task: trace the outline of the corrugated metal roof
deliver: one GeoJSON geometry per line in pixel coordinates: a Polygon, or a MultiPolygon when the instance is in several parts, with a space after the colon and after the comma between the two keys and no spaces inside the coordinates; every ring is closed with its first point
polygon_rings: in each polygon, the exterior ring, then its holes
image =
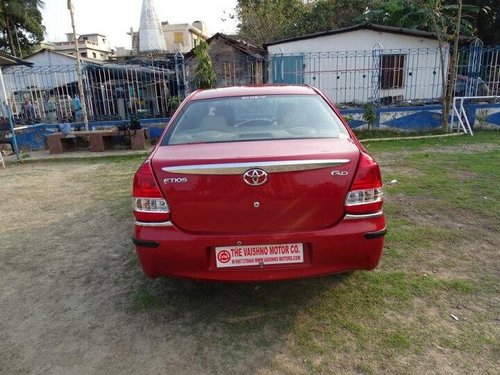
{"type": "Polygon", "coordinates": [[[34,64],[32,63],[13,56],[2,51],[0,51],[0,66],[24,65],[28,65],[29,66],[34,64]]]}
{"type": "MultiPolygon", "coordinates": [[[[26,57],[27,58],[29,58],[42,53],[49,53],[61,56],[75,60],[76,60],[76,56],[72,55],[62,52],[44,48],[26,57]]],[[[102,65],[106,62],[104,61],[99,61],[84,57],[80,57],[80,60],[90,64],[101,65],[102,65]]],[[[32,65],[33,63],[29,62],[28,63],[32,65]]]]}

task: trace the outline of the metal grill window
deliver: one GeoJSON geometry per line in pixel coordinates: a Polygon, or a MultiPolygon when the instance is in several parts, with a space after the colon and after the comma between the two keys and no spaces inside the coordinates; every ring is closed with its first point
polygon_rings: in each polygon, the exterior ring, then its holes
{"type": "Polygon", "coordinates": [[[404,74],[405,54],[391,54],[389,55],[381,55],[381,72],[380,89],[387,89],[404,88],[404,74]]]}

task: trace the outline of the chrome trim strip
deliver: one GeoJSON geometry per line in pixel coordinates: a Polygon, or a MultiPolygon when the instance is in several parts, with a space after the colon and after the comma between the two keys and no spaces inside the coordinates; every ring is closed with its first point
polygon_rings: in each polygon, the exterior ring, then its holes
{"type": "Polygon", "coordinates": [[[324,160],[299,160],[277,161],[250,162],[240,163],[201,164],[197,165],[174,166],[161,168],[165,172],[181,174],[200,174],[223,175],[242,174],[248,170],[254,168],[264,169],[267,173],[273,173],[297,171],[311,170],[330,167],[335,167],[349,163],[350,159],[326,159],[324,160]]]}
{"type": "Polygon", "coordinates": [[[169,227],[173,226],[172,222],[168,221],[164,222],[143,222],[135,221],[135,225],[139,226],[148,227],[169,227]]]}
{"type": "Polygon", "coordinates": [[[378,211],[378,212],[370,214],[362,214],[358,215],[352,214],[346,214],[344,218],[346,220],[364,219],[373,218],[379,217],[383,215],[383,211],[378,211]]]}

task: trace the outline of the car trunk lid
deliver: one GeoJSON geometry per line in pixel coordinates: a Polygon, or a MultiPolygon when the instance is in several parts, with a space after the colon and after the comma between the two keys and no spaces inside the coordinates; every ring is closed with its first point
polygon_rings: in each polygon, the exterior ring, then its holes
{"type": "Polygon", "coordinates": [[[357,166],[359,151],[356,145],[348,138],[324,139],[290,140],[226,143],[212,143],[189,145],[159,146],[152,159],[152,166],[160,187],[170,207],[172,222],[182,230],[193,232],[214,233],[253,233],[307,230],[332,226],[344,216],[344,202],[357,166]]]}

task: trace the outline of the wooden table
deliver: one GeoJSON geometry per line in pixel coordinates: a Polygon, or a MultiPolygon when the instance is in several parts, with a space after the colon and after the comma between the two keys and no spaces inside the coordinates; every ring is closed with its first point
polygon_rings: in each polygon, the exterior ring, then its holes
{"type": "Polygon", "coordinates": [[[46,136],[50,154],[58,154],[75,149],[76,142],[76,138],[85,138],[89,143],[91,152],[101,152],[113,148],[113,138],[119,136],[130,136],[131,149],[136,150],[141,150],[146,149],[146,140],[149,140],[149,133],[148,129],[142,128],[144,129],[125,131],[120,131],[116,129],[87,131],[74,131],[65,136],[63,133],[59,132],[46,136]]]}

